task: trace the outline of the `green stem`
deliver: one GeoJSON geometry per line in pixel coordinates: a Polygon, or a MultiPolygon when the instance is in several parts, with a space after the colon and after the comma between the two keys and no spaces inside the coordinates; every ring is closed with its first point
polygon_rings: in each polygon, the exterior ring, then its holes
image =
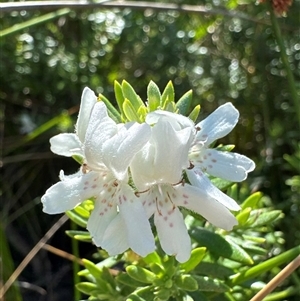
{"type": "MultiPolygon", "coordinates": [[[[79,301],[81,298],[81,293],[76,287],[76,283],[77,285],[80,281],[80,278],[78,274],[80,270],[80,267],[77,261],[73,261],[73,270],[74,288],[74,301],[79,301]]],[[[72,239],[72,252],[75,257],[76,255],[76,258],[80,258],[79,253],[79,245],[77,240],[76,239],[72,239]]],[[[77,223],[76,225],[73,221],[69,221],[71,222],[71,229],[73,230],[77,230],[77,223]]]]}
{"type": "Polygon", "coordinates": [[[57,12],[53,12],[37,17],[24,22],[13,25],[13,26],[6,29],[0,31],[0,38],[5,37],[3,36],[9,35],[21,30],[26,29],[29,27],[37,25],[37,24],[45,22],[69,13],[71,10],[67,8],[65,8],[55,11],[57,12]]]}
{"type": "Polygon", "coordinates": [[[290,95],[294,103],[294,106],[296,113],[299,125],[300,125],[300,99],[296,86],[292,70],[288,60],[288,56],[287,55],[286,50],[279,25],[278,21],[273,9],[270,4],[269,8],[271,19],[272,28],[274,33],[275,39],[279,47],[280,51],[281,59],[287,75],[287,78],[290,95]]]}
{"type": "Polygon", "coordinates": [[[237,274],[231,279],[231,284],[235,285],[239,284],[253,278],[257,277],[257,276],[270,270],[273,268],[290,261],[297,257],[300,253],[300,245],[283,253],[275,257],[265,261],[251,268],[244,272],[237,274]]]}

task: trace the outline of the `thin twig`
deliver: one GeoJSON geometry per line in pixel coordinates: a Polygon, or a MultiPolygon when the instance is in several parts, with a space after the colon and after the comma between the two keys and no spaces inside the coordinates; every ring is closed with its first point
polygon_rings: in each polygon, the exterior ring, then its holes
{"type": "Polygon", "coordinates": [[[24,269],[32,259],[45,244],[68,219],[67,215],[63,215],[47,232],[34,247],[28,254],[16,269],[6,282],[3,287],[0,288],[0,300],[3,300],[5,294],[10,287],[15,281],[24,269]]]}
{"type": "Polygon", "coordinates": [[[280,272],[260,291],[249,301],[260,301],[262,300],[279,285],[291,274],[300,266],[300,255],[297,257],[291,262],[280,272]]]}
{"type": "Polygon", "coordinates": [[[41,247],[44,249],[58,256],[66,259],[73,262],[76,262],[81,265],[84,266],[84,265],[83,261],[79,258],[75,256],[74,255],[60,249],[54,247],[48,244],[45,244],[41,247]]]}
{"type": "Polygon", "coordinates": [[[255,18],[236,10],[228,10],[224,8],[216,8],[218,7],[209,8],[199,5],[193,5],[169,3],[161,3],[142,1],[113,1],[93,2],[84,0],[72,1],[66,0],[68,1],[36,1],[14,2],[0,2],[0,10],[2,13],[16,11],[27,10],[25,11],[34,10],[50,10],[64,8],[76,9],[99,8],[111,8],[144,10],[149,9],[163,11],[168,11],[173,10],[188,13],[194,13],[212,15],[224,15],[232,18],[234,17],[262,24],[271,24],[269,22],[255,18]]]}

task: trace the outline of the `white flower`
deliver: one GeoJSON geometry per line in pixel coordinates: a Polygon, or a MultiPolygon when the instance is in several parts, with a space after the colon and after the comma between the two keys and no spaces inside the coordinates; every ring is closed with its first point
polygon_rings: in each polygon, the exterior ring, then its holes
{"type": "MultiPolygon", "coordinates": [[[[85,161],[79,172],[70,176],[64,176],[61,171],[61,181],[50,187],[42,198],[44,212],[51,214],[60,213],[72,209],[87,199],[93,198],[95,206],[88,221],[87,227],[96,245],[106,249],[110,255],[121,254],[129,248],[144,257],[155,249],[154,238],[143,205],[135,195],[133,190],[128,184],[128,167],[133,157],[148,141],[151,131],[149,125],[133,123],[124,125],[115,123],[107,114],[107,110],[103,102],[97,102],[94,107],[89,119],[87,127],[83,127],[81,123],[77,121],[77,132],[80,142],[81,153],[85,161]]],[[[68,139],[60,141],[66,144],[63,148],[68,149],[73,146],[73,142],[68,139]]]]}
{"type": "Polygon", "coordinates": [[[199,129],[190,151],[189,159],[195,167],[195,171],[200,169],[213,176],[216,177],[235,182],[239,182],[245,180],[249,172],[253,171],[255,167],[255,163],[246,156],[231,152],[221,151],[209,148],[209,145],[216,140],[225,136],[234,128],[238,121],[239,113],[235,107],[230,103],[226,103],[217,109],[205,119],[197,124],[195,128],[199,129]]]}
{"type": "MultiPolygon", "coordinates": [[[[178,261],[183,262],[190,258],[191,243],[183,217],[177,206],[184,207],[201,215],[211,223],[226,230],[230,230],[238,222],[230,210],[239,210],[240,206],[233,200],[213,185],[204,173],[206,166],[200,165],[194,158],[200,157],[204,151],[204,156],[212,156],[205,153],[207,145],[216,139],[222,137],[231,131],[233,123],[237,121],[235,113],[227,117],[223,123],[218,123],[219,118],[212,118],[195,126],[193,122],[184,116],[164,111],[156,111],[147,115],[146,122],[152,125],[152,137],[144,147],[135,157],[130,166],[134,183],[140,192],[140,196],[149,217],[154,214],[154,221],[162,248],[168,255],[175,255],[178,261]],[[191,184],[186,184],[182,181],[183,171],[185,171],[191,184]],[[205,130],[197,130],[200,126],[205,130]],[[197,167],[193,168],[196,163],[197,167]]],[[[220,155],[216,158],[229,158],[230,173],[236,175],[234,168],[243,168],[245,174],[254,168],[250,163],[254,164],[251,160],[243,156],[236,154],[232,156],[227,154],[227,157],[220,155]]],[[[225,159],[225,168],[227,163],[225,159]]]]}
{"type": "Polygon", "coordinates": [[[81,99],[81,103],[78,117],[75,128],[75,133],[65,133],[59,134],[55,136],[50,139],[51,149],[52,152],[59,155],[70,157],[74,155],[84,156],[83,151],[83,144],[85,140],[85,136],[89,121],[92,110],[97,101],[97,97],[92,90],[86,87],[83,91],[81,99]]]}

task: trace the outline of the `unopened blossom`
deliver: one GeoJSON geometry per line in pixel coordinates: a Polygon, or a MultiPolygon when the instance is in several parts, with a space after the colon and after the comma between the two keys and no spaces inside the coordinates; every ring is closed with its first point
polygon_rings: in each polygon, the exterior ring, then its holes
{"type": "MultiPolygon", "coordinates": [[[[83,131],[84,140],[80,140],[84,163],[78,172],[70,176],[66,176],[61,172],[61,181],[50,187],[42,198],[43,211],[50,214],[61,213],[74,208],[87,199],[94,199],[94,208],[88,221],[87,227],[96,245],[106,249],[110,255],[120,254],[130,248],[143,257],[155,250],[154,238],[143,205],[134,193],[133,189],[128,184],[128,167],[133,157],[148,141],[150,134],[150,125],[133,123],[127,124],[117,124],[108,116],[106,107],[103,102],[97,102],[94,106],[88,122],[88,126],[83,131]]],[[[65,150],[74,146],[71,141],[62,139],[60,143],[65,143],[65,150]]],[[[77,130],[82,127],[81,123],[77,121],[77,130]]],[[[58,141],[53,143],[56,150],[58,141]]]]}
{"type": "Polygon", "coordinates": [[[228,114],[227,118],[220,119],[219,113],[224,113],[224,108],[212,115],[204,121],[196,125],[189,119],[181,115],[163,111],[156,111],[147,115],[146,122],[152,125],[152,137],[140,152],[136,154],[130,167],[133,179],[145,208],[149,217],[154,214],[154,221],[162,248],[168,255],[175,255],[177,260],[181,262],[188,260],[191,249],[191,243],[183,217],[178,207],[184,207],[201,215],[211,223],[226,230],[231,230],[238,222],[230,210],[239,210],[240,206],[231,198],[222,192],[210,182],[205,173],[212,170],[214,176],[220,176],[219,165],[229,169],[227,179],[241,181],[246,177],[247,173],[254,168],[254,163],[246,157],[236,154],[221,154],[213,149],[211,155],[207,154],[209,144],[215,140],[229,133],[237,122],[236,109],[230,104],[225,104],[225,110],[228,114]],[[191,185],[183,182],[183,172],[187,173],[191,185]],[[206,156],[212,159],[215,166],[210,167],[211,162],[206,161],[206,156]]]}

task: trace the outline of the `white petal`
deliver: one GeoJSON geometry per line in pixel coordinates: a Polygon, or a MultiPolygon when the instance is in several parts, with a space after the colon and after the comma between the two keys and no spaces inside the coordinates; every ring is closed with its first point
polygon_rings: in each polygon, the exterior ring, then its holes
{"type": "Polygon", "coordinates": [[[68,133],[64,133],[55,136],[50,139],[50,144],[51,144],[50,148],[53,153],[64,156],[70,157],[74,155],[84,156],[83,155],[82,145],[77,135],[76,134],[68,133]]]}
{"type": "Polygon", "coordinates": [[[50,214],[55,214],[64,212],[72,209],[85,200],[94,196],[96,196],[101,188],[101,181],[98,173],[91,172],[87,174],[78,174],[78,176],[64,178],[66,179],[57,183],[49,188],[44,195],[41,200],[43,204],[43,212],[50,214]]]}
{"type": "Polygon", "coordinates": [[[97,166],[101,166],[103,163],[103,152],[102,150],[104,142],[111,138],[111,137],[117,133],[117,126],[115,122],[108,116],[107,112],[107,108],[103,102],[98,102],[94,107],[89,123],[86,134],[84,145],[84,152],[89,166],[96,168],[97,166]]]}
{"type": "Polygon", "coordinates": [[[140,151],[150,138],[151,134],[151,127],[147,124],[140,124],[136,123],[131,125],[128,129],[124,126],[120,128],[118,133],[106,141],[103,145],[103,161],[107,168],[111,170],[114,174],[117,179],[122,180],[127,173],[128,167],[136,153],[140,151]]]}
{"type": "Polygon", "coordinates": [[[216,226],[229,231],[236,225],[238,224],[236,219],[232,213],[220,202],[219,202],[206,193],[205,188],[202,189],[186,184],[177,188],[178,196],[176,203],[178,206],[182,206],[197,213],[201,215],[208,221],[212,224],[216,226]]]}
{"type": "Polygon", "coordinates": [[[156,178],[158,182],[165,183],[177,183],[181,178],[182,170],[188,166],[188,151],[189,151],[192,134],[192,128],[186,128],[176,132],[169,122],[165,119],[161,118],[157,123],[152,129],[152,134],[153,144],[155,147],[155,159],[153,168],[155,169],[154,172],[156,178]]]}
{"type": "Polygon", "coordinates": [[[206,141],[207,146],[214,141],[227,135],[234,128],[238,121],[239,113],[237,109],[230,103],[226,103],[218,108],[206,118],[195,126],[200,128],[199,133],[198,131],[196,140],[202,141],[206,141]]]}
{"type": "MultiPolygon", "coordinates": [[[[155,250],[155,246],[154,237],[152,233],[151,228],[147,216],[142,204],[139,199],[135,196],[132,190],[129,185],[123,185],[119,193],[119,199],[118,203],[119,207],[119,214],[117,218],[122,220],[122,222],[116,222],[110,225],[105,233],[104,240],[110,241],[114,239],[117,240],[121,239],[120,235],[127,237],[128,246],[135,252],[141,256],[144,257],[155,250]],[[120,233],[120,228],[125,229],[125,234],[120,233]],[[116,227],[116,225],[121,225],[121,227],[116,227]]],[[[108,242],[105,246],[111,248],[112,243],[108,242]]],[[[120,247],[119,243],[117,247],[120,247]]]]}
{"type": "Polygon", "coordinates": [[[187,117],[180,114],[178,114],[166,111],[161,110],[157,110],[153,112],[148,113],[146,117],[146,122],[151,125],[157,123],[160,118],[163,117],[169,121],[171,123],[175,130],[178,130],[189,127],[194,128],[195,126],[193,121],[187,117]]]}
{"type": "Polygon", "coordinates": [[[192,185],[197,187],[199,188],[201,192],[203,197],[208,198],[214,199],[216,200],[228,208],[228,209],[236,211],[240,210],[240,206],[231,198],[225,194],[212,184],[210,181],[200,169],[196,168],[192,169],[194,170],[186,170],[187,175],[189,180],[192,185]]]}
{"type": "Polygon", "coordinates": [[[174,255],[179,262],[184,262],[188,260],[190,256],[191,252],[191,243],[190,239],[183,217],[181,213],[176,206],[173,210],[169,210],[169,212],[163,213],[155,213],[154,220],[157,230],[160,243],[163,250],[169,255],[174,255]]]}
{"type": "Polygon", "coordinates": [[[195,166],[199,166],[203,170],[209,174],[215,177],[219,177],[230,181],[237,182],[243,181],[247,178],[248,172],[252,171],[255,167],[255,163],[250,159],[245,156],[236,153],[219,151],[212,149],[206,149],[198,153],[197,157],[194,155],[195,160],[192,160],[192,162],[195,166]]]}
{"type": "MultiPolygon", "coordinates": [[[[117,205],[112,202],[103,196],[99,196],[94,203],[94,208],[90,216],[88,221],[87,228],[91,235],[96,246],[100,246],[103,247],[103,239],[105,231],[111,222],[117,215],[117,205]]],[[[114,240],[114,237],[110,238],[114,240]]]]}
{"type": "Polygon", "coordinates": [[[97,101],[97,98],[94,92],[90,89],[86,87],[85,87],[82,94],[81,99],[81,103],[78,117],[76,125],[76,132],[81,142],[83,143],[85,139],[86,129],[87,131],[88,124],[92,110],[97,101]]]}

